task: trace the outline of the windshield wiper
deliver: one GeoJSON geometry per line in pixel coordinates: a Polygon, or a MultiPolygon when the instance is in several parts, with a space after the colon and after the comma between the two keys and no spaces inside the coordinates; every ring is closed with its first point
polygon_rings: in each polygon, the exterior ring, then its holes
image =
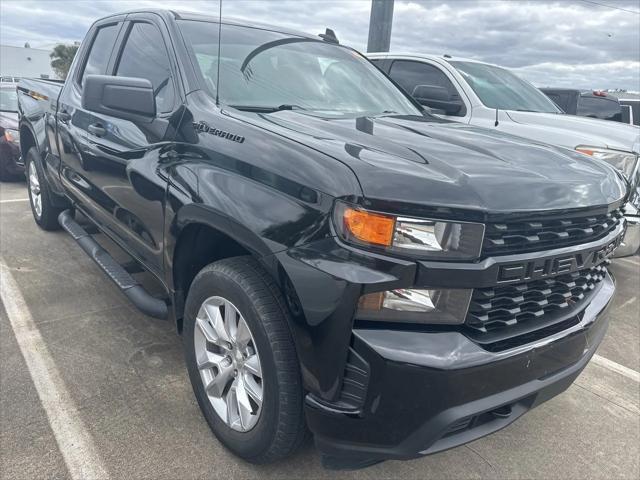
{"type": "Polygon", "coordinates": [[[298,105],[288,104],[283,104],[276,107],[263,106],[241,105],[230,105],[230,107],[243,111],[263,113],[269,113],[286,110],[306,110],[305,108],[298,105]]]}

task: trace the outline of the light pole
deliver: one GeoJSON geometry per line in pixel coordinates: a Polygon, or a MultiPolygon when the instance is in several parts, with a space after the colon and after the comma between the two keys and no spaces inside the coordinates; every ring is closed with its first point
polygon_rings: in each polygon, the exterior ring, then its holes
{"type": "Polygon", "coordinates": [[[394,0],[372,0],[368,41],[367,52],[388,52],[390,47],[390,41],[393,18],[394,0]]]}

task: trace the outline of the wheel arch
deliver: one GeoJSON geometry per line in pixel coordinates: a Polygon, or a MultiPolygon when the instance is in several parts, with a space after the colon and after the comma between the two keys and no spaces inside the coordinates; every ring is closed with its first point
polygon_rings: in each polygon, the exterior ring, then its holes
{"type": "Polygon", "coordinates": [[[36,140],[36,137],[30,125],[22,121],[19,128],[20,136],[20,147],[23,157],[31,147],[35,147],[40,153],[40,148],[36,140]]]}
{"type": "Polygon", "coordinates": [[[273,271],[263,259],[272,253],[264,241],[251,231],[233,224],[225,214],[199,204],[192,204],[182,207],[174,219],[168,233],[172,239],[169,246],[168,262],[170,266],[167,279],[174,292],[175,318],[178,331],[182,332],[182,319],[187,295],[192,282],[199,271],[207,265],[216,261],[236,256],[249,255],[255,258],[273,275],[273,271]]]}

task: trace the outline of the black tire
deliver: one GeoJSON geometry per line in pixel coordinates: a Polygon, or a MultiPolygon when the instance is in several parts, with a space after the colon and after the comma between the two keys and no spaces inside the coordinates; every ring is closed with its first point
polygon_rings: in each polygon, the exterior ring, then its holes
{"type": "Polygon", "coordinates": [[[40,155],[35,147],[31,147],[27,152],[25,164],[27,184],[29,191],[29,197],[32,213],[37,224],[43,229],[49,231],[59,230],[60,226],[58,220],[58,216],[64,209],[54,205],[52,201],[52,194],[46,180],[40,155]],[[31,192],[30,167],[32,163],[39,181],[41,204],[42,209],[40,214],[38,214],[34,205],[34,197],[31,192]]]}
{"type": "Polygon", "coordinates": [[[254,258],[244,256],[226,259],[210,264],[198,273],[189,290],[185,311],[183,337],[187,366],[194,393],[205,418],[214,434],[227,448],[240,457],[252,463],[270,463],[284,458],[292,454],[304,440],[306,433],[303,411],[303,391],[298,361],[288,322],[288,312],[281,293],[270,276],[254,258]],[[207,396],[196,364],[194,338],[195,319],[203,302],[211,296],[221,296],[233,303],[244,317],[251,330],[259,352],[265,388],[261,414],[255,426],[247,432],[241,432],[231,429],[216,413],[207,396]]]}

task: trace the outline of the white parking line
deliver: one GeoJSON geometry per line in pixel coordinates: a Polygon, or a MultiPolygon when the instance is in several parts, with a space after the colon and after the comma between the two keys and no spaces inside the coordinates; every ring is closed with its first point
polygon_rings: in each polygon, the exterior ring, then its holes
{"type": "Polygon", "coordinates": [[[640,383],[640,372],[634,370],[610,360],[597,354],[592,357],[592,362],[610,370],[626,377],[640,383]]]}
{"type": "Polygon", "coordinates": [[[10,199],[0,200],[0,204],[7,203],[27,202],[29,201],[29,200],[28,196],[27,198],[10,199]]]}
{"type": "Polygon", "coordinates": [[[9,269],[0,256],[0,298],[4,306],[18,344],[45,412],[59,448],[71,477],[75,480],[96,479],[104,479],[108,477],[90,435],[86,430],[71,396],[68,392],[42,337],[30,313],[26,303],[9,269]]]}

